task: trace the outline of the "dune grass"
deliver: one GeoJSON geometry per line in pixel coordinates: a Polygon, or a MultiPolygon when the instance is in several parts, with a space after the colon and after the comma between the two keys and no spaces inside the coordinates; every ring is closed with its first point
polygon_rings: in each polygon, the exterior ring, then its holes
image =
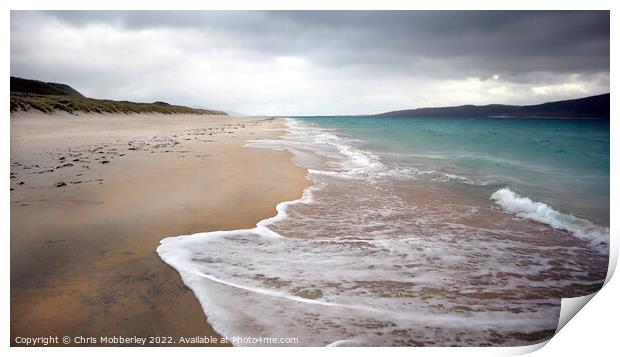
{"type": "Polygon", "coordinates": [[[95,99],[83,97],[66,95],[46,95],[27,93],[12,92],[10,96],[10,112],[34,110],[38,110],[44,113],[52,113],[58,111],[63,111],[71,113],[79,112],[92,113],[152,113],[175,114],[196,114],[219,115],[227,115],[227,113],[220,111],[205,109],[199,109],[159,102],[151,103],[139,103],[127,101],[119,101],[100,99],[95,99]]]}

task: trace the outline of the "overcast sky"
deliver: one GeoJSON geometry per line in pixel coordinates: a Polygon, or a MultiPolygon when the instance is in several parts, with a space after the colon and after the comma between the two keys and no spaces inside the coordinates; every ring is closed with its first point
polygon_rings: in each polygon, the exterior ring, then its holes
{"type": "Polygon", "coordinates": [[[89,97],[152,102],[158,100],[178,104],[228,110],[249,114],[309,115],[318,114],[360,114],[421,107],[488,103],[529,104],[601,94],[609,91],[609,12],[601,12],[499,12],[357,11],[335,12],[221,12],[145,11],[125,12],[95,11],[49,12],[11,11],[11,75],[68,84],[89,97]]]}

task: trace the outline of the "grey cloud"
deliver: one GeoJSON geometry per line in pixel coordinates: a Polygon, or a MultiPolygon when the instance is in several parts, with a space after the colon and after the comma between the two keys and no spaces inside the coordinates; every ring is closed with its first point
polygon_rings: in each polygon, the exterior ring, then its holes
{"type": "MultiPolygon", "coordinates": [[[[384,87],[389,83],[394,91],[418,81],[420,85],[459,80],[475,77],[485,82],[498,73],[504,83],[524,92],[507,97],[517,101],[535,101],[535,94],[526,94],[526,87],[563,83],[570,79],[588,87],[585,91],[599,91],[609,86],[609,11],[259,11],[66,11],[32,12],[12,11],[11,16],[11,57],[12,73],[52,74],[56,77],[73,78],[94,92],[107,95],[122,82],[170,70],[175,62],[193,61],[195,67],[199,58],[216,58],[220,53],[233,54],[237,60],[249,63],[268,63],[282,57],[301,58],[312,65],[312,72],[306,80],[318,86],[335,78],[350,84],[358,81],[384,87]],[[38,53],[27,33],[34,28],[45,26],[50,29],[63,26],[83,31],[93,25],[106,25],[118,33],[140,36],[142,30],[177,31],[179,37],[163,44],[177,52],[178,58],[144,57],[144,45],[138,39],[134,47],[116,49],[111,45],[108,51],[130,51],[129,55],[141,59],[145,66],[136,67],[140,61],[119,60],[119,64],[90,64],[68,59],[63,63],[61,53],[38,53]],[[109,73],[104,79],[84,80],[93,69],[109,73]],[[46,66],[47,58],[52,58],[57,67],[46,66]]],[[[82,49],[86,53],[100,50],[97,43],[84,43],[82,49]]],[[[446,95],[447,105],[462,99],[446,95]]],[[[486,95],[488,102],[505,99],[486,95]]],[[[184,89],[175,94],[179,99],[188,90],[184,89]]],[[[155,94],[144,90],[139,98],[155,94]]],[[[127,92],[136,89],[130,84],[126,84],[127,92]]],[[[416,105],[416,101],[396,105],[416,105]]],[[[339,91],[332,82],[333,91],[339,91]]]]}
{"type": "Polygon", "coordinates": [[[296,11],[247,12],[241,11],[189,12],[181,11],[76,12],[48,12],[61,21],[80,26],[96,23],[106,23],[135,30],[160,27],[191,28],[201,30],[211,29],[222,33],[229,41],[230,46],[246,48],[260,53],[282,55],[306,55],[325,65],[343,66],[365,63],[373,67],[392,64],[396,67],[422,59],[451,57],[459,67],[474,69],[481,73],[489,71],[517,72],[548,71],[556,72],[609,70],[609,11],[460,11],[296,11]]]}

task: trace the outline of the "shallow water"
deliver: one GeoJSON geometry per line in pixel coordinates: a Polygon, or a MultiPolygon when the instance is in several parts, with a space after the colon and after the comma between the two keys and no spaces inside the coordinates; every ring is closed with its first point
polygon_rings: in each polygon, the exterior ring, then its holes
{"type": "Polygon", "coordinates": [[[549,338],[558,324],[560,298],[588,294],[599,288],[606,275],[608,250],[609,148],[605,158],[605,126],[599,122],[587,131],[574,122],[564,124],[556,122],[524,124],[494,120],[442,121],[363,118],[288,118],[288,132],[282,139],[252,141],[247,146],[291,150],[298,165],[308,168],[313,184],[298,201],[280,203],[277,217],[260,222],[255,229],[207,233],[164,239],[157,250],[162,259],[179,271],[185,283],[195,292],[214,328],[225,336],[299,337],[299,345],[525,345],[549,338]],[[567,153],[588,152],[590,159],[567,157],[561,159],[547,158],[561,142],[567,153]],[[519,149],[524,140],[542,140],[552,148],[519,149]],[[485,142],[475,132],[493,131],[502,137],[485,142]],[[552,172],[559,178],[554,188],[552,172]],[[570,191],[573,197],[561,196],[570,191]]]}

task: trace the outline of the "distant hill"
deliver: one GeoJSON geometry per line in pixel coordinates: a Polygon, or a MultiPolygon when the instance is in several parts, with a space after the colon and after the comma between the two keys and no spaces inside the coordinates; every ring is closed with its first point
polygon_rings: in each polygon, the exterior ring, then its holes
{"type": "Polygon", "coordinates": [[[28,93],[44,95],[62,95],[84,97],[83,95],[68,85],[64,84],[25,79],[16,77],[10,77],[10,91],[12,92],[28,93]]]}
{"type": "Polygon", "coordinates": [[[494,117],[535,118],[598,118],[609,119],[610,115],[610,93],[600,95],[570,100],[551,102],[535,105],[525,105],[521,106],[494,104],[481,106],[469,105],[447,107],[425,108],[414,109],[395,111],[379,114],[376,116],[395,117],[494,117]]]}
{"type": "Polygon", "coordinates": [[[160,101],[152,103],[138,103],[134,102],[87,98],[67,84],[45,82],[14,77],[10,77],[10,112],[36,110],[46,113],[52,113],[56,111],[65,111],[70,113],[81,112],[110,113],[141,113],[186,114],[228,115],[225,112],[207,109],[200,109],[170,104],[160,101]]]}

